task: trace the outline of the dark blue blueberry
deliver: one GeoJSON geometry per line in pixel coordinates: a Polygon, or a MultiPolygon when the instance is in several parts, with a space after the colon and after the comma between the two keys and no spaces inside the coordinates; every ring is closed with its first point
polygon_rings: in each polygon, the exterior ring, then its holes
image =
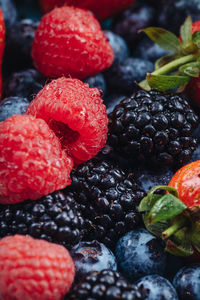
{"type": "Polygon", "coordinates": [[[193,134],[195,138],[196,136],[198,143],[200,143],[200,124],[195,130],[193,134]]]}
{"type": "Polygon", "coordinates": [[[107,108],[107,112],[108,114],[112,112],[114,110],[115,106],[119,104],[121,101],[121,100],[125,98],[125,95],[117,94],[114,94],[110,95],[106,98],[104,102],[107,108]]]}
{"type": "Polygon", "coordinates": [[[141,229],[132,231],[131,231],[121,238],[118,242],[116,248],[116,255],[117,261],[124,275],[131,280],[135,280],[140,278],[146,275],[156,274],[163,275],[166,267],[166,254],[164,250],[164,245],[160,239],[152,235],[145,229],[141,229]]]}
{"type": "Polygon", "coordinates": [[[120,36],[116,34],[111,31],[105,30],[104,33],[108,40],[108,41],[112,47],[114,54],[114,64],[116,64],[123,61],[127,58],[130,56],[128,55],[130,55],[128,46],[125,40],[120,36]]]}
{"type": "Polygon", "coordinates": [[[154,63],[155,63],[155,61],[161,57],[162,57],[169,54],[169,52],[163,49],[158,45],[152,41],[148,38],[144,38],[139,42],[133,52],[133,56],[151,61],[154,63]]]}
{"type": "Polygon", "coordinates": [[[17,11],[14,3],[13,0],[0,0],[0,7],[2,10],[4,17],[4,19],[6,27],[8,27],[14,24],[16,20],[17,16],[17,11]]]}
{"type": "Polygon", "coordinates": [[[122,36],[129,44],[133,49],[135,46],[135,42],[141,39],[142,35],[138,34],[138,30],[141,29],[151,26],[153,24],[155,13],[155,9],[152,7],[148,5],[144,5],[144,3],[138,3],[141,1],[137,1],[130,9],[125,10],[122,14],[120,14],[113,27],[113,31],[118,34],[122,36]]]}
{"type": "Polygon", "coordinates": [[[200,145],[198,145],[198,147],[195,152],[194,152],[190,161],[191,162],[198,160],[200,160],[200,145]]]}
{"type": "Polygon", "coordinates": [[[142,59],[129,57],[121,63],[112,65],[105,73],[107,84],[109,89],[114,93],[118,92],[124,94],[129,95],[138,89],[137,85],[134,83],[135,81],[139,82],[144,79],[145,79],[146,75],[147,72],[151,73],[154,69],[154,66],[152,62],[142,59]]]}
{"type": "Polygon", "coordinates": [[[181,268],[174,278],[173,283],[173,284],[177,291],[180,300],[200,300],[200,264],[197,264],[186,267],[181,268]]]}
{"type": "Polygon", "coordinates": [[[32,100],[37,93],[42,89],[45,83],[45,79],[39,72],[34,69],[26,69],[28,70],[21,71],[11,74],[11,75],[7,80],[4,87],[4,95],[5,97],[14,96],[24,97],[29,99],[32,100]]]}
{"type": "Polygon", "coordinates": [[[79,280],[86,274],[91,271],[100,271],[104,269],[118,270],[117,269],[117,264],[116,259],[113,253],[103,244],[99,242],[95,240],[90,242],[86,242],[84,241],[79,243],[79,244],[72,248],[71,252],[70,252],[76,268],[76,279],[79,280]]]}
{"type": "Polygon", "coordinates": [[[175,289],[170,282],[166,279],[158,275],[149,275],[139,279],[136,283],[137,287],[141,290],[145,292],[145,300],[178,300],[178,297],[175,289]]]}
{"type": "Polygon", "coordinates": [[[88,83],[91,88],[96,87],[102,90],[103,91],[103,95],[107,94],[106,93],[106,83],[104,77],[105,76],[101,73],[98,74],[90,77],[89,77],[84,80],[84,82],[88,83]]]}
{"type": "Polygon", "coordinates": [[[37,26],[38,28],[39,21],[34,20],[30,19],[24,19],[17,22],[7,30],[6,35],[6,44],[4,64],[4,71],[7,75],[10,71],[18,70],[22,70],[26,68],[32,67],[32,61],[31,54],[32,44],[37,26]]]}
{"type": "Polygon", "coordinates": [[[0,103],[0,122],[15,114],[23,114],[26,110],[29,104],[29,102],[26,98],[18,97],[10,97],[3,99],[0,103]]]}

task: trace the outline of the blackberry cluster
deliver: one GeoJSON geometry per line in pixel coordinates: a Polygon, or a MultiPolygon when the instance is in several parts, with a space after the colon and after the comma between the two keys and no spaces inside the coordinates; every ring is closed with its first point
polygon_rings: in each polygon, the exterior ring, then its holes
{"type": "Polygon", "coordinates": [[[115,300],[119,299],[124,300],[137,300],[144,299],[144,296],[134,284],[130,284],[123,278],[122,278],[118,272],[109,270],[104,270],[100,272],[90,272],[83,281],[79,284],[74,286],[71,291],[66,297],[65,299],[69,300],[76,299],[92,300],[96,300],[100,299],[105,300],[111,299],[115,300]]]}
{"type": "Polygon", "coordinates": [[[162,94],[156,91],[145,92],[141,90],[129,98],[125,98],[114,110],[109,117],[109,144],[124,157],[136,160],[149,162],[153,165],[157,164],[170,165],[180,165],[188,162],[197,146],[197,141],[192,136],[193,130],[198,126],[199,120],[197,115],[190,106],[187,99],[183,96],[168,94],[162,94]]]}
{"type": "Polygon", "coordinates": [[[30,200],[25,201],[25,202],[12,205],[0,205],[0,237],[17,234],[30,235],[36,238],[44,239],[50,242],[61,244],[69,249],[79,242],[82,237],[84,225],[83,219],[76,203],[72,196],[69,193],[66,197],[62,192],[55,192],[36,201],[30,200]]]}
{"type": "Polygon", "coordinates": [[[73,192],[74,199],[80,204],[81,211],[84,217],[86,226],[85,233],[85,240],[97,240],[112,248],[120,237],[120,236],[136,227],[141,221],[139,213],[137,211],[137,206],[142,198],[144,197],[144,192],[139,187],[133,176],[130,173],[127,177],[122,170],[112,165],[111,162],[100,160],[97,158],[79,166],[76,170],[71,173],[72,185],[66,188],[73,192]]]}

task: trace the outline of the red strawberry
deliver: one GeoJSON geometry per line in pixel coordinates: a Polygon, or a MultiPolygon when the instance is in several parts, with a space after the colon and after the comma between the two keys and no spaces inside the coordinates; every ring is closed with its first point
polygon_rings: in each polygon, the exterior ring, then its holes
{"type": "Polygon", "coordinates": [[[20,202],[26,199],[30,199],[34,200],[39,198],[56,190],[64,188],[72,182],[69,175],[73,166],[72,161],[61,148],[61,145],[59,140],[54,133],[43,120],[27,115],[13,115],[13,116],[0,123],[0,203],[9,204],[20,202]]]}
{"type": "Polygon", "coordinates": [[[77,8],[64,6],[66,7],[57,8],[53,10],[48,14],[44,15],[38,28],[35,34],[32,51],[32,55],[35,65],[41,73],[48,77],[54,78],[63,76],[69,76],[81,79],[91,75],[93,75],[104,70],[110,66],[114,59],[113,51],[102,30],[99,23],[89,11],[77,8]]]}
{"type": "Polygon", "coordinates": [[[34,239],[28,236],[16,235],[3,238],[0,241],[0,300],[11,300],[62,300],[64,296],[70,288],[74,278],[74,264],[68,250],[62,246],[47,242],[48,241],[34,239]]]}
{"type": "Polygon", "coordinates": [[[65,5],[73,6],[83,8],[85,8],[92,11],[99,20],[104,19],[116,14],[125,9],[135,2],[137,0],[84,0],[40,0],[41,5],[42,9],[46,12],[51,10],[55,7],[57,6],[57,7],[65,5]]]}
{"type": "Polygon", "coordinates": [[[69,156],[73,158],[76,165],[95,156],[106,143],[108,126],[108,120],[106,112],[106,108],[101,97],[100,91],[96,88],[89,88],[89,85],[77,79],[66,78],[62,77],[46,85],[38,94],[36,98],[32,101],[27,110],[27,113],[45,120],[50,127],[60,139],[62,147],[69,156]]]}
{"type": "Polygon", "coordinates": [[[3,57],[4,47],[5,49],[5,27],[3,15],[1,8],[0,10],[0,97],[1,99],[2,91],[2,80],[1,69],[3,57]]]}
{"type": "Polygon", "coordinates": [[[160,186],[154,187],[142,201],[138,209],[145,214],[143,218],[147,229],[156,235],[162,237],[166,242],[166,250],[175,255],[186,256],[200,261],[200,174],[200,160],[198,160],[182,167],[172,178],[168,186],[160,186]],[[161,188],[168,192],[164,196],[157,194],[156,191],[161,188]]]}

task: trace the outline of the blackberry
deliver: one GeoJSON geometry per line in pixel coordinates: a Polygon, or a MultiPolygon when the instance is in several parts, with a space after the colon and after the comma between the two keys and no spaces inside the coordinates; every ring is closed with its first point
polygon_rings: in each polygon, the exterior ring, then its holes
{"type": "Polygon", "coordinates": [[[84,221],[74,199],[70,194],[66,195],[59,191],[48,195],[36,201],[29,200],[13,205],[0,205],[0,237],[17,234],[30,235],[36,238],[44,239],[50,242],[61,244],[69,249],[81,240],[84,226],[84,221]]]}
{"type": "Polygon", "coordinates": [[[107,109],[107,114],[111,113],[114,109],[116,105],[120,103],[122,99],[123,99],[127,96],[120,94],[113,94],[109,95],[109,96],[105,98],[104,104],[106,105],[107,109]]]}
{"type": "Polygon", "coordinates": [[[129,98],[125,98],[114,110],[109,117],[109,144],[121,155],[127,158],[139,161],[145,161],[153,166],[157,165],[181,165],[189,161],[197,145],[196,139],[192,137],[192,133],[199,123],[199,119],[197,115],[190,106],[186,97],[182,95],[164,94],[154,91],[147,92],[141,90],[129,98]]]}
{"type": "Polygon", "coordinates": [[[144,192],[139,187],[133,176],[130,173],[127,177],[124,172],[110,162],[96,158],[80,166],[74,171],[71,173],[72,183],[73,184],[66,189],[73,192],[74,199],[79,203],[85,222],[86,226],[84,239],[88,241],[91,240],[97,240],[112,249],[120,236],[134,228],[139,224],[141,220],[140,215],[137,211],[137,206],[142,198],[144,197],[144,192]]]}
{"type": "Polygon", "coordinates": [[[29,104],[29,102],[26,98],[20,97],[7,97],[9,98],[4,98],[4,99],[0,101],[0,122],[5,120],[9,117],[15,114],[24,114],[29,104]]]}
{"type": "Polygon", "coordinates": [[[117,300],[119,299],[124,300],[140,300],[144,299],[144,296],[134,284],[130,284],[127,280],[120,276],[119,272],[108,270],[104,270],[100,272],[90,272],[80,284],[76,285],[71,289],[70,293],[66,295],[66,300],[78,299],[91,300],[106,300],[110,299],[117,300]]]}
{"type": "Polygon", "coordinates": [[[16,72],[12,74],[11,75],[7,80],[4,86],[4,95],[5,97],[14,96],[25,97],[29,99],[30,100],[32,100],[36,94],[40,91],[45,83],[45,79],[39,72],[34,69],[27,69],[27,70],[16,72]]]}

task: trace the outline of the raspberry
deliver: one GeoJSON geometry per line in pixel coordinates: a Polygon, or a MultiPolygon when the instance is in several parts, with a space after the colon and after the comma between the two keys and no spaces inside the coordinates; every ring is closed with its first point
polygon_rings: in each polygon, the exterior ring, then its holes
{"type": "Polygon", "coordinates": [[[77,8],[64,6],[66,7],[56,8],[49,13],[44,15],[36,32],[32,49],[32,55],[35,65],[42,74],[48,77],[55,78],[65,75],[81,79],[93,75],[102,71],[110,66],[114,60],[114,56],[112,48],[104,35],[99,23],[89,11],[77,8]]]}
{"type": "Polygon", "coordinates": [[[0,240],[0,299],[9,300],[26,300],[30,299],[39,300],[61,300],[70,288],[74,278],[74,273],[75,273],[73,261],[67,249],[62,246],[47,242],[48,241],[34,239],[28,236],[15,235],[13,236],[6,237],[0,240]]]}
{"type": "Polygon", "coordinates": [[[60,139],[61,143],[67,154],[73,158],[76,165],[91,158],[97,154],[101,148],[105,145],[107,137],[107,129],[108,121],[106,112],[106,108],[101,97],[100,91],[96,88],[89,88],[88,84],[84,83],[77,79],[66,78],[62,77],[46,85],[38,94],[36,98],[32,101],[27,110],[27,113],[45,120],[51,128],[60,139]]]}
{"type": "Polygon", "coordinates": [[[44,121],[27,115],[21,115],[17,114],[0,123],[0,203],[9,204],[20,202],[28,198],[34,200],[39,198],[56,190],[63,188],[71,183],[71,180],[69,174],[73,166],[71,158],[67,157],[61,147],[59,140],[44,121]]]}
{"type": "Polygon", "coordinates": [[[103,0],[99,1],[95,0],[40,0],[41,6],[44,11],[48,11],[52,9],[56,6],[70,5],[88,9],[92,11],[98,19],[104,19],[116,14],[130,6],[131,4],[135,2],[135,0],[122,0],[124,1],[118,0],[103,0]]]}

